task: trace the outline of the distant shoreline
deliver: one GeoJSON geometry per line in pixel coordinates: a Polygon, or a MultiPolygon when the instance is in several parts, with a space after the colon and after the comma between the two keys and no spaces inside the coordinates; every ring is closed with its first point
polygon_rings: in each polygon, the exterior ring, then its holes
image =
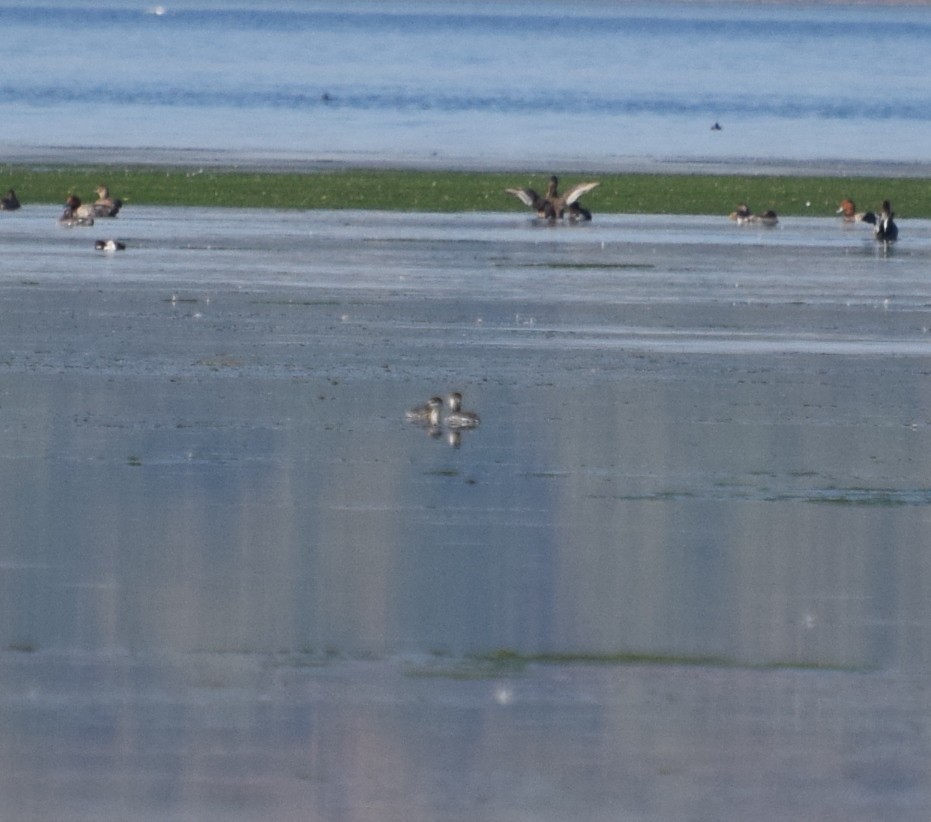
{"type": "Polygon", "coordinates": [[[806,160],[783,158],[735,157],[647,157],[618,155],[611,157],[586,158],[581,156],[554,157],[548,162],[520,158],[443,155],[311,152],[144,147],[114,148],[71,146],[4,146],[0,144],[1,167],[5,165],[55,169],[73,166],[121,166],[195,168],[200,167],[223,170],[307,173],[339,170],[368,169],[457,172],[461,171],[632,174],[705,174],[738,175],[876,177],[931,178],[931,160],[898,162],[823,158],[806,160]]]}

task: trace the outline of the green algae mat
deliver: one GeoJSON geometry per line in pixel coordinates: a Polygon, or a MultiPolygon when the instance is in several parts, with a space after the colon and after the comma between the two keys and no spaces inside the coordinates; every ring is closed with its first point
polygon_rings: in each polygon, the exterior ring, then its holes
{"type": "MultiPolygon", "coordinates": [[[[127,204],[298,209],[362,209],[429,212],[512,211],[530,213],[518,200],[505,192],[505,188],[531,187],[544,192],[549,172],[529,173],[352,169],[308,172],[148,167],[73,166],[52,169],[0,164],[0,189],[14,188],[24,205],[62,203],[71,192],[86,200],[93,199],[95,186],[104,183],[127,204]]],[[[562,190],[582,180],[598,180],[601,184],[582,199],[594,213],[689,214],[727,214],[744,201],[756,212],[771,209],[784,216],[826,216],[835,212],[841,199],[852,198],[861,210],[877,209],[884,198],[890,200],[899,218],[931,218],[931,185],[924,179],[909,177],[854,177],[676,174],[591,174],[562,175],[562,190]]]]}

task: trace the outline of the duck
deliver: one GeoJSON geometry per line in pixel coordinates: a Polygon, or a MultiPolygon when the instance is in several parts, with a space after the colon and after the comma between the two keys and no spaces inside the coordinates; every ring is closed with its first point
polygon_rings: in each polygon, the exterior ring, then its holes
{"type": "Polygon", "coordinates": [[[93,203],[94,216],[99,217],[116,217],[120,210],[123,204],[121,199],[111,197],[108,187],[102,183],[95,190],[99,198],[93,203]]]}
{"type": "Polygon", "coordinates": [[[764,211],[760,214],[753,214],[745,203],[741,203],[734,212],[730,212],[729,219],[736,221],[738,225],[760,224],[766,226],[775,226],[778,222],[778,216],[775,211],[771,210],[764,211]]]}
{"type": "Polygon", "coordinates": [[[843,214],[843,222],[864,222],[875,225],[875,214],[871,211],[856,213],[856,206],[853,200],[848,198],[841,201],[836,212],[838,214],[843,214]]]}
{"type": "Polygon", "coordinates": [[[558,191],[558,179],[557,175],[552,175],[549,181],[547,191],[544,196],[539,195],[533,188],[509,188],[505,191],[521,200],[524,204],[534,209],[538,217],[546,219],[552,223],[567,216],[571,222],[590,221],[592,217],[591,212],[583,207],[578,201],[582,195],[598,186],[599,182],[586,182],[575,185],[564,194],[560,195],[558,191]]]}
{"type": "Polygon", "coordinates": [[[121,250],[125,250],[126,247],[124,243],[120,241],[111,239],[105,240],[99,239],[95,241],[95,249],[107,252],[113,252],[121,250]]]}
{"type": "Polygon", "coordinates": [[[751,218],[751,222],[759,223],[765,226],[774,226],[778,224],[778,216],[774,210],[766,210],[760,214],[755,215],[751,218]]]}
{"type": "Polygon", "coordinates": [[[21,204],[18,199],[14,190],[11,188],[0,200],[0,210],[16,210],[20,208],[21,204]]]}
{"type": "Polygon", "coordinates": [[[474,412],[461,410],[462,396],[460,392],[451,392],[447,398],[447,406],[449,410],[443,419],[443,424],[449,429],[461,429],[477,427],[480,423],[480,417],[474,412]]]}
{"type": "Polygon", "coordinates": [[[405,414],[405,418],[409,422],[425,426],[438,427],[440,423],[440,412],[443,402],[442,398],[438,396],[433,396],[427,400],[424,404],[408,409],[405,414]]]}
{"type": "Polygon", "coordinates": [[[58,220],[59,224],[67,227],[84,226],[92,226],[94,223],[94,211],[93,206],[82,204],[80,200],[77,196],[72,194],[67,198],[64,211],[58,220]]]}
{"type": "Polygon", "coordinates": [[[898,228],[894,220],[894,212],[892,211],[890,201],[884,200],[882,204],[881,210],[878,215],[872,215],[874,222],[869,220],[864,220],[867,222],[872,222],[874,238],[879,241],[886,243],[897,241],[898,235],[898,228]]]}

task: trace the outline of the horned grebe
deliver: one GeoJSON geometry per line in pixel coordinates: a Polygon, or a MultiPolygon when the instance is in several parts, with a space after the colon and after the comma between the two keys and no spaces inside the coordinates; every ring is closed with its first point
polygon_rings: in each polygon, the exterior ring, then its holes
{"type": "Polygon", "coordinates": [[[447,404],[449,411],[443,419],[443,423],[447,428],[454,429],[475,428],[480,424],[480,418],[476,413],[468,411],[461,411],[462,394],[458,392],[453,392],[448,395],[447,400],[447,404]]]}
{"type": "Polygon", "coordinates": [[[442,399],[437,396],[433,396],[424,404],[410,409],[404,414],[407,421],[422,425],[435,426],[439,426],[440,422],[440,410],[442,407],[442,399]]]}

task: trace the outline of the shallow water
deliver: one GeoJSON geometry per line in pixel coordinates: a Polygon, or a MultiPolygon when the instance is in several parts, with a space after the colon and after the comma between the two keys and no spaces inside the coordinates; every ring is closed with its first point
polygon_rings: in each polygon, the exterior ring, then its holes
{"type": "Polygon", "coordinates": [[[599,216],[588,226],[548,228],[513,214],[429,215],[352,212],[274,212],[134,207],[92,229],[58,229],[55,208],[27,208],[0,221],[0,488],[8,504],[0,525],[0,808],[15,819],[564,819],[748,819],[926,819],[931,803],[924,690],[931,665],[928,534],[931,505],[931,420],[928,413],[931,222],[903,219],[899,244],[883,250],[864,229],[826,218],[786,219],[772,230],[738,227],[724,218],[599,216]],[[403,421],[408,406],[456,388],[483,420],[455,446],[403,421]],[[124,238],[129,249],[109,257],[93,250],[94,238],[124,238]]]}

